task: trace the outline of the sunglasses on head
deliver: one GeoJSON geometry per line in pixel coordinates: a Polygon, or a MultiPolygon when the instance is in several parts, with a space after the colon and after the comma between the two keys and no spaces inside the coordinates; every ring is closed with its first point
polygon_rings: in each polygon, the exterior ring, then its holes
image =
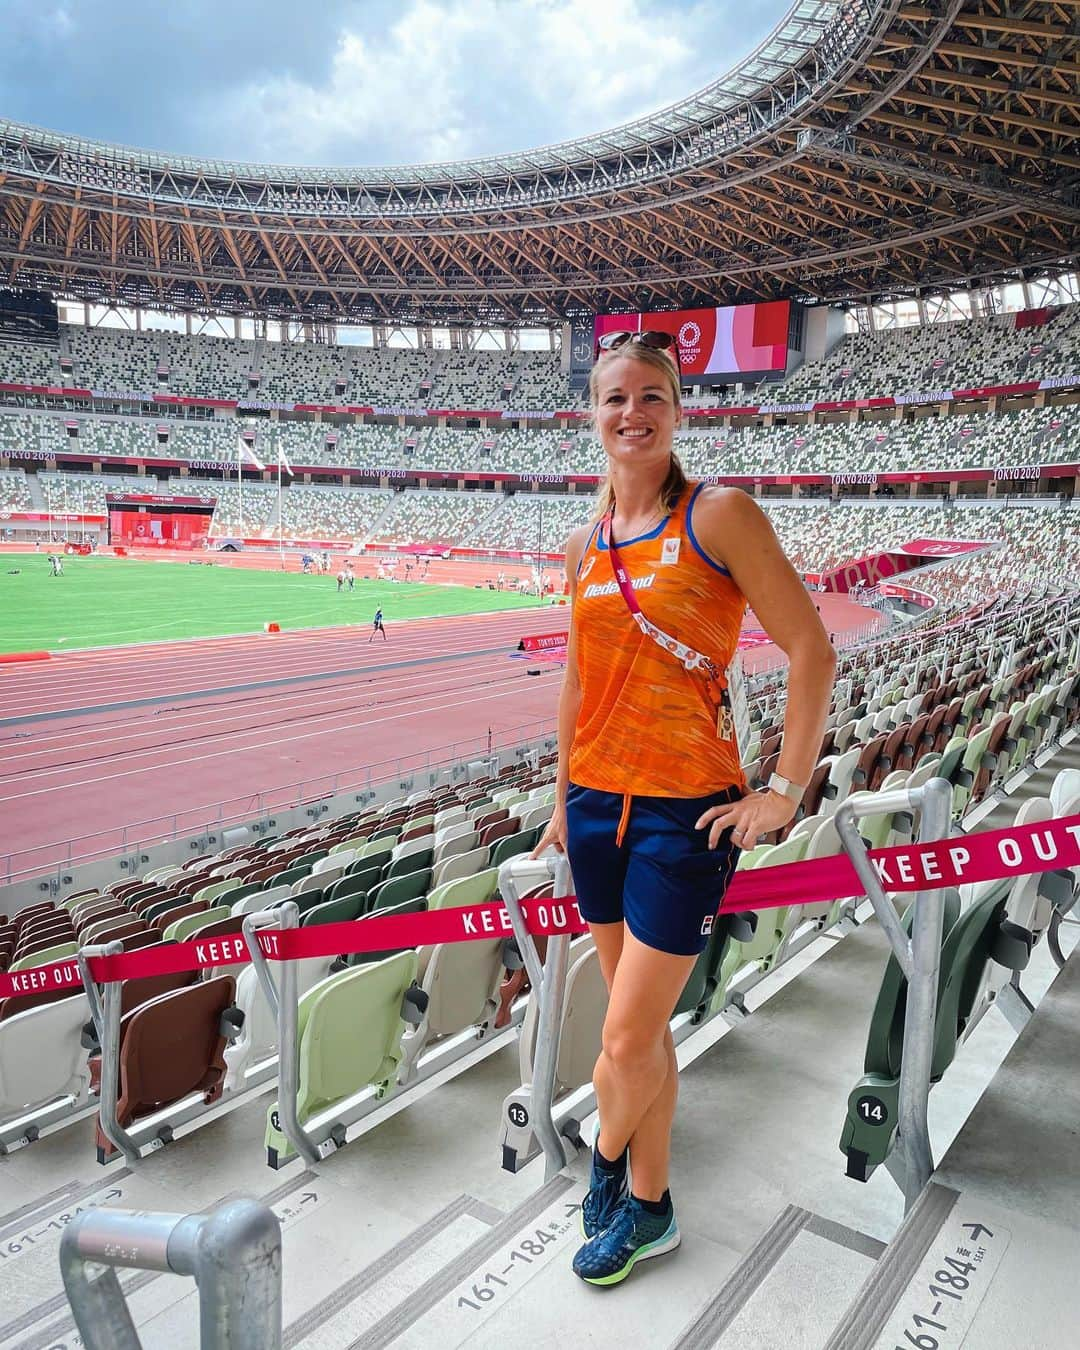
{"type": "Polygon", "coordinates": [[[652,350],[665,351],[672,357],[681,376],[681,363],[677,341],[673,334],[658,330],[631,331],[621,330],[603,334],[597,343],[601,351],[613,352],[629,343],[637,343],[652,350]]]}

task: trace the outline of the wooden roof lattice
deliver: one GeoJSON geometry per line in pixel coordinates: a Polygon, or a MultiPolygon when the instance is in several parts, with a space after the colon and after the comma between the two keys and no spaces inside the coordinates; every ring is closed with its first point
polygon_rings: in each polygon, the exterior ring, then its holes
{"type": "Polygon", "coordinates": [[[688,98],[621,128],[532,151],[447,164],[349,170],[238,164],[125,149],[0,120],[0,284],[39,287],[74,299],[166,309],[361,322],[467,325],[553,323],[581,313],[723,304],[778,297],[839,300],[947,288],[1075,265],[1080,204],[1080,156],[1076,141],[1080,79],[1080,1],[953,0],[915,5],[869,0],[799,0],[773,34],[731,72],[688,98]]]}

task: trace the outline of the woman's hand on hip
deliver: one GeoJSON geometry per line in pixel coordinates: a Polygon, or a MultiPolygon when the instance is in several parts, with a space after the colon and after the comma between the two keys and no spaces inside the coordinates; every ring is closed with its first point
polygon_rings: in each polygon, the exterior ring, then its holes
{"type": "Polygon", "coordinates": [[[715,849],[722,833],[730,828],[732,832],[732,842],[743,851],[753,849],[761,837],[783,827],[793,819],[798,805],[782,794],[767,790],[750,792],[735,802],[710,808],[702,814],[696,823],[698,829],[709,828],[709,848],[715,849]]]}
{"type": "Polygon", "coordinates": [[[567,845],[567,831],[565,807],[556,803],[551,818],[537,844],[530,854],[530,858],[535,859],[539,857],[547,847],[551,846],[555,848],[557,852],[565,854],[567,845]]]}

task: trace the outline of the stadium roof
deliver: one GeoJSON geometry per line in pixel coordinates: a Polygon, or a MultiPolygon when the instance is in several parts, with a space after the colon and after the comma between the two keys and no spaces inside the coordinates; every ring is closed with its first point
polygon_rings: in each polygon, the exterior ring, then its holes
{"type": "Polygon", "coordinates": [[[953,0],[911,5],[888,0],[798,0],[771,36],[726,75],[680,103],[603,134],[520,153],[452,163],[356,170],[299,168],[210,161],[122,148],[0,120],[0,280],[90,301],[310,319],[451,324],[549,323],[579,313],[719,304],[782,296],[840,299],[970,284],[1074,262],[1080,206],[1080,156],[1076,152],[1080,46],[1077,0],[953,0]]]}

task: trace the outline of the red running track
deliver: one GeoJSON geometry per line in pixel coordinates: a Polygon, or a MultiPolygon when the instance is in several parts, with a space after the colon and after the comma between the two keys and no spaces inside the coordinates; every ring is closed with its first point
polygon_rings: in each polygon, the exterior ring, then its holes
{"type": "Polygon", "coordinates": [[[520,613],[418,621],[388,626],[389,640],[368,642],[369,629],[333,630],[66,653],[38,666],[3,668],[0,743],[0,809],[6,858],[0,854],[0,882],[72,857],[122,852],[125,826],[162,817],[156,828],[135,832],[143,842],[198,830],[224,802],[229,818],[250,815],[264,802],[280,807],[366,783],[370,769],[378,780],[399,776],[397,761],[406,769],[482,753],[490,730],[497,744],[513,742],[515,728],[541,723],[553,726],[559,671],[530,676],[525,662],[506,659],[524,630],[556,631],[566,619],[555,612],[532,616],[520,613]]]}
{"type": "MultiPolygon", "coordinates": [[[[0,667],[0,818],[4,823],[0,884],[71,858],[116,855],[132,845],[195,832],[210,820],[241,818],[378,781],[394,780],[424,765],[477,756],[488,743],[509,744],[555,725],[559,668],[507,659],[523,632],[557,632],[567,624],[566,609],[421,620],[389,625],[389,640],[368,642],[368,627],[216,639],[64,653],[40,664],[0,667]]],[[[840,600],[827,620],[832,631],[865,625],[869,611],[840,600]]],[[[767,645],[746,652],[749,666],[776,653],[767,645]]]]}

